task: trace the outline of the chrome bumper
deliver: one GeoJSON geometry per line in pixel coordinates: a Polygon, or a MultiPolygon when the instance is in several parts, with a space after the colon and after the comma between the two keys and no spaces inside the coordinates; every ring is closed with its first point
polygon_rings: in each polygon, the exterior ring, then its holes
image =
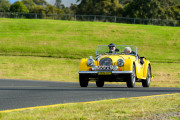
{"type": "MultiPolygon", "coordinates": [[[[98,72],[111,72],[109,71],[80,71],[77,73],[82,74],[98,74],[98,72]]],[[[113,75],[114,74],[132,74],[132,71],[111,71],[113,75]]]]}

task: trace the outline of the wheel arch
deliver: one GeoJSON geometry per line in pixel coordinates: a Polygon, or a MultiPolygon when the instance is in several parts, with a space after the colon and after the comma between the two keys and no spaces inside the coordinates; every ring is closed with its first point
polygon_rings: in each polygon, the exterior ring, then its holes
{"type": "Polygon", "coordinates": [[[151,78],[153,78],[152,69],[150,62],[149,64],[151,76],[151,78]]]}
{"type": "Polygon", "coordinates": [[[150,61],[146,60],[144,64],[144,76],[146,79],[147,76],[147,72],[149,66],[150,68],[151,76],[152,78],[152,73],[150,61]]]}
{"type": "Polygon", "coordinates": [[[132,65],[136,66],[135,67],[136,77],[136,81],[139,77],[137,66],[136,64],[137,64],[134,60],[132,65]]]}

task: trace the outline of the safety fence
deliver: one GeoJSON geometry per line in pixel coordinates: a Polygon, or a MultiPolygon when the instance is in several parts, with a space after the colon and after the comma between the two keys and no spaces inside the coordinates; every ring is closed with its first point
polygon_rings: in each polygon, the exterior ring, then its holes
{"type": "Polygon", "coordinates": [[[4,13],[0,12],[0,18],[7,18],[28,19],[47,19],[62,20],[79,21],[85,21],[108,22],[120,23],[135,24],[153,25],[164,26],[169,26],[180,27],[180,20],[176,20],[158,19],[148,19],[134,18],[120,17],[112,16],[94,15],[79,15],[61,14],[46,14],[28,13],[4,13]]]}

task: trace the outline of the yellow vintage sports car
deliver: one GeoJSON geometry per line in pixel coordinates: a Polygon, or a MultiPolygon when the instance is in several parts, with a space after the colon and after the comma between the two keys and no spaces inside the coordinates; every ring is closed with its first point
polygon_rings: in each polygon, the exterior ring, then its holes
{"type": "Polygon", "coordinates": [[[79,82],[81,87],[87,87],[90,80],[91,81],[95,81],[97,87],[102,87],[104,86],[104,82],[126,82],[128,88],[129,87],[133,87],[135,86],[135,82],[142,82],[142,86],[145,87],[149,87],[151,82],[152,74],[150,61],[148,60],[144,57],[139,57],[137,53],[137,48],[136,46],[126,45],[117,45],[115,46],[116,48],[114,52],[112,53],[109,52],[109,46],[107,45],[101,45],[97,47],[95,59],[91,56],[89,58],[85,58],[81,59],[81,61],[79,71],[79,82]],[[125,50],[126,48],[130,49],[130,53],[126,53],[125,50]]]}

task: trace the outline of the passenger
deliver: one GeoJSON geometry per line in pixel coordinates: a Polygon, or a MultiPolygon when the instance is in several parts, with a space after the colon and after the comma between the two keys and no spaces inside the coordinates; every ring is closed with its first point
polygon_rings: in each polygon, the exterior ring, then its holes
{"type": "MultiPolygon", "coordinates": [[[[133,51],[132,51],[130,47],[125,47],[124,52],[126,54],[136,55],[137,54],[133,51]]],[[[144,63],[143,58],[140,58],[138,54],[137,55],[139,63],[141,63],[142,66],[144,63]]]]}
{"type": "Polygon", "coordinates": [[[125,47],[124,52],[126,54],[131,54],[132,51],[130,47],[125,47]]]}

